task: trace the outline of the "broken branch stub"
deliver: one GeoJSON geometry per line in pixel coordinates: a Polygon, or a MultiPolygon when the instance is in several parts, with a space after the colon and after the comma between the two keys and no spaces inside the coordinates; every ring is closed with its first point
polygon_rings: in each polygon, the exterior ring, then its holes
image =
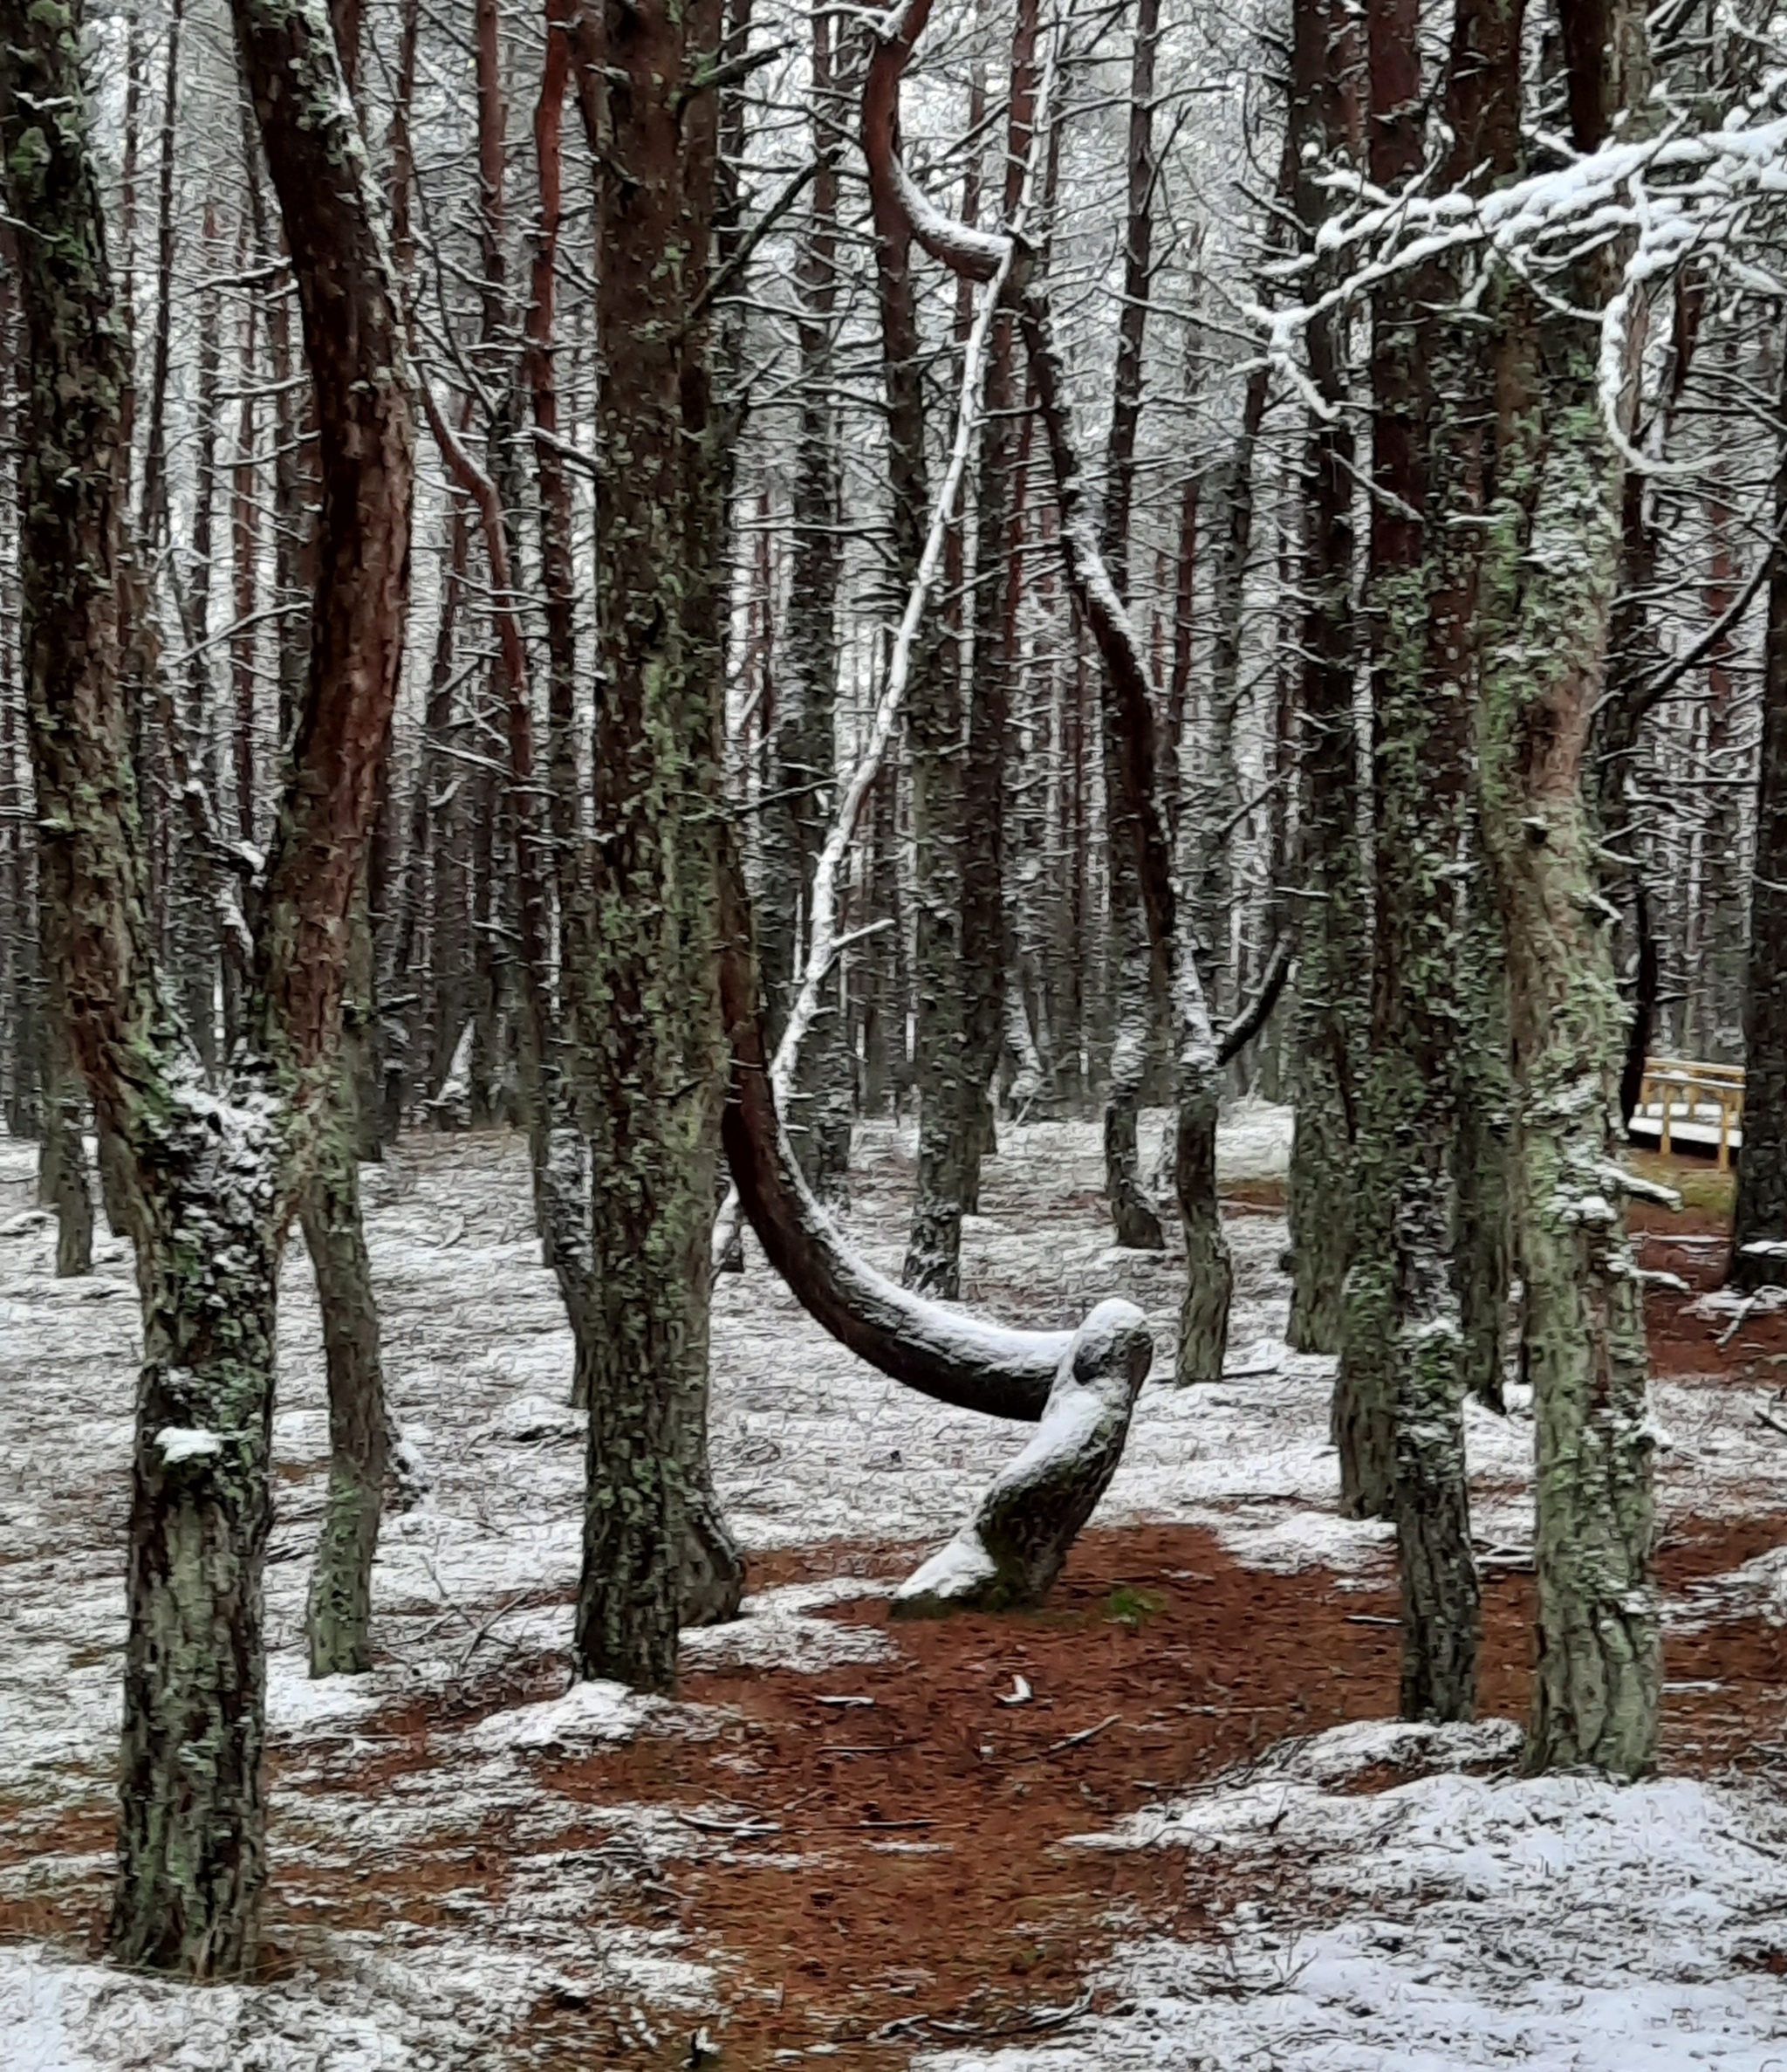
{"type": "Polygon", "coordinates": [[[891,1605],[895,1617],[937,1616],[961,1610],[1003,1610],[1034,1607],[1046,1597],[1075,1539],[1101,1499],[1120,1460],[1133,1406],[1153,1359],[1153,1340],[1142,1311],[1124,1300],[1100,1302],[1074,1333],[1056,1375],[1036,1436],[987,1489],[972,1520],[899,1588],[891,1605]]]}

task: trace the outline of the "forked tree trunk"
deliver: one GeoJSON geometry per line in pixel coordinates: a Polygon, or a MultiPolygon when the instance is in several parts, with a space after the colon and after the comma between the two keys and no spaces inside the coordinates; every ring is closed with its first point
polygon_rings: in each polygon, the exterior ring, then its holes
{"type": "Polygon", "coordinates": [[[305,693],[259,909],[250,1033],[230,1085],[211,1096],[156,967],[132,794],[131,717],[120,688],[120,570],[128,371],[85,127],[77,22],[58,10],[0,7],[0,152],[10,212],[33,230],[18,245],[29,381],[21,550],[33,745],[46,844],[45,897],[74,1037],[101,1124],[126,1149],[145,1325],[129,1536],[119,1873],[109,1944],[123,1962],[203,1978],[236,1975],[251,1966],[265,1859],[261,1761],[264,1727],[262,1609],[278,1259],[339,1024],[348,916],[373,811],[378,754],[396,690],[407,587],[411,448],[404,356],[375,202],[326,14],[277,2],[242,11],[237,32],[300,283],[325,463],[323,545],[305,693]],[[49,103],[65,112],[45,127],[36,113],[49,103]]]}

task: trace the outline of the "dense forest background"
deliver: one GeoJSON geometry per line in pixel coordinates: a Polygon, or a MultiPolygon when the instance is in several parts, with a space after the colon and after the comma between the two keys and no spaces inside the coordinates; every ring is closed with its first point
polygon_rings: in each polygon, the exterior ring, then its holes
{"type": "Polygon", "coordinates": [[[305,1617],[312,1677],[373,1673],[377,1541],[409,1454],[386,1392],[362,1173],[405,1133],[512,1130],[574,1351],[565,1388],[587,1431],[572,1674],[667,1693],[684,1632],[736,1618],[745,1568],[709,1458],[715,1276],[774,1271],[824,1329],[896,1382],[948,1405],[1040,1428],[895,1611],[1036,1607],[1114,1476],[1158,1339],[1181,1389],[1222,1382],[1236,1270],[1216,1190],[1218,1120],[1242,1094],[1290,1108],[1287,1347],[1330,1360],[1339,1513],[1394,1527],[1403,1716],[1467,1722],[1476,1710],[1484,1581],[1470,1520],[1467,1419],[1530,1405],[1537,1488],[1528,1770],[1649,1771],[1663,1698],[1646,1287],[1627,1210],[1677,1197],[1622,1154],[1649,1057],[1744,1067],[1748,1086],[1729,1273],[1744,1303],[1787,1277],[1787,505],[1783,25],[1766,4],[1292,0],[1289,7],[816,5],[257,0],[90,12],[0,9],[0,1108],[11,1137],[36,1141],[64,1279],[92,1270],[95,1195],[136,1260],[144,1327],[133,1460],[114,1957],[196,1979],[250,1968],[266,1871],[264,1604],[282,1261],[296,1229],[314,1266],[327,1357],[331,1463],[305,1617]],[[1003,1130],[1097,1118],[1113,1259],[1171,1257],[1171,1323],[1118,1296],[1009,1332],[963,1307],[962,1242],[1003,1130]],[[847,1228],[862,1129],[906,1116],[917,1130],[900,1273],[876,1272],[847,1228]],[[1142,1156],[1141,1109],[1170,1110],[1157,1155],[1142,1156]]]}

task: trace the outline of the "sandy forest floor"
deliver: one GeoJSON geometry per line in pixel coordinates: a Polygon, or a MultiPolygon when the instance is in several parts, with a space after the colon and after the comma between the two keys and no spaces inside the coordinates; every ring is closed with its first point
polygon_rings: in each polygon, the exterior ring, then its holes
{"type": "MultiPolygon", "coordinates": [[[[270,1601],[273,1872],[261,1981],[197,1992],[131,1979],[91,1960],[108,1880],[135,1304],[125,1247],[108,1243],[92,1280],[59,1283],[31,1189],[33,1148],[0,1139],[0,2065],[7,2072],[407,2072],[832,2062],[852,2067],[1411,2072],[1519,2064],[1554,2072],[1764,2072],[1787,2067],[1787,1318],[1720,1297],[1722,1184],[1692,1167],[1683,1214],[1647,1216],[1642,1263],[1688,1283],[1650,1295],[1669,1678],[1662,1774],[1639,1787],[1511,1774],[1529,1679],[1530,1418],[1470,1411],[1474,1513],[1487,1578],[1482,1723],[1437,1732],[1395,1726],[1395,1600],[1384,1529],[1334,1515],[1325,1362],[1284,1352],[1284,1112],[1244,1107],[1221,1138],[1237,1281],[1229,1371],[1220,1389],[1145,1391],[1123,1468],[1045,1611],[890,1626],[886,1591],[959,1521],[1023,1431],[940,1408],[873,1376],[809,1323],[761,1262],[719,1285],[713,1349],[715,1479],[752,1561],[746,1618],[688,1639],[675,1704],[566,1684],[582,1469],[566,1333],[532,1238],[518,1149],[494,1137],[413,1138],[368,1178],[370,1232],[394,1399],[430,1479],[425,1500],[387,1522],[375,1583],[379,1666],[366,1679],[305,1680],[300,1623],[328,1452],[315,1294],[300,1250],[286,1277],[270,1601]]],[[[965,1243],[970,1301],[1005,1321],[1066,1326],[1101,1294],[1130,1294],[1155,1321],[1158,1376],[1170,1375],[1174,1263],[1109,1250],[1093,1126],[1010,1129],[965,1243]]],[[[912,1142],[883,1128],[862,1140],[852,1234],[880,1264],[898,1263],[912,1142]]]]}

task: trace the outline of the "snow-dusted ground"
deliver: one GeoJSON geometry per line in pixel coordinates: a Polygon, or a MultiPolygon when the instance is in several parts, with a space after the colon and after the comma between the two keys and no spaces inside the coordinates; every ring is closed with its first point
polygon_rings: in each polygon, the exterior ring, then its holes
{"type": "Polygon", "coordinates": [[[927,2057],[924,2072],[1062,2072],[1085,2065],[1133,2072],[1453,2072],[1518,2065],[1534,2072],[1773,2072],[1787,2063],[1787,1988],[1777,1970],[1787,1938],[1787,1808],[1755,1790],[1668,1778],[1626,1787],[1588,1777],[1459,1774],[1460,1762],[1508,1760],[1519,1739],[1510,1722],[1469,1728],[1351,1727],[1276,1749],[1249,1780],[1134,1817],[1117,1834],[1085,1837],[1087,1847],[1178,1848],[1247,1871],[1273,1897],[1233,1904],[1215,1942],[1136,1941],[1098,1981],[1123,1997],[1058,2045],[927,2057]],[[1346,1792],[1347,1778],[1384,1758],[1433,1771],[1377,1794],[1346,1792]]]}
{"type": "MultiPolygon", "coordinates": [[[[281,1986],[192,1995],[126,1979],[58,1952],[0,1947],[0,2067],[73,2072],[141,2066],[291,2072],[509,2065],[499,2041],[523,2006],[554,1987],[677,2014],[709,2005],[725,1958],[605,1924],[602,1892],[697,1843],[661,1808],[615,1807],[599,1849],[557,1845],[585,1810],[544,1790],[533,1767],[542,1753],[651,1732],[712,1732],[717,1716],[597,1689],[451,1727],[459,1753],[371,1795],[346,1787],[379,1709],[418,1694],[465,1693],[567,1643],[579,1544],[580,1431],[565,1409],[571,1341],[533,1238],[519,1151],[487,1139],[419,1139],[366,1176],[369,1228],[394,1401],[431,1480],[425,1501],[387,1523],[374,1585],[380,1666],[369,1678],[309,1683],[300,1643],[305,1588],[327,1471],[326,1422],[315,1295],[301,1247],[293,1250],[282,1307],[277,1509],[267,1578],[270,1711],[280,1773],[272,1841],[283,1891],[317,1879],[318,1932],[331,1934],[326,1981],[304,1970],[281,1986]],[[469,1856],[492,1820],[522,1856],[496,1905],[469,1885],[442,1907],[463,1924],[408,1933],[331,1932],[325,1885],[420,1848],[469,1856]]],[[[30,1211],[34,1148],[0,1138],[0,1812],[14,1843],[41,1835],[37,1860],[0,1872],[0,1900],[102,1894],[121,1633],[121,1544],[138,1319],[126,1248],[106,1242],[92,1280],[57,1283],[50,1231],[30,1211]]],[[[713,1462],[721,1498],[748,1546],[933,1541],[950,1534],[1027,1431],[946,1410],[874,1376],[811,1325],[752,1251],[747,1274],[720,1280],[714,1312],[713,1462]]],[[[1285,1355],[1282,1218],[1250,1213],[1229,1221],[1237,1271],[1229,1371],[1220,1389],[1146,1389],[1100,1522],[1172,1519],[1210,1527],[1241,1561],[1286,1571],[1317,1563],[1374,1581],[1386,1574],[1384,1531],[1334,1515],[1326,1362],[1285,1355]]],[[[1156,1329],[1156,1376],[1171,1373],[1175,1263],[1109,1248],[1095,1125],[1037,1124],[1008,1132],[964,1240],[967,1299],[1007,1321],[1066,1327],[1109,1293],[1141,1303],[1156,1329]]],[[[1766,1390],[1681,1385],[1656,1390],[1664,1515],[1787,1508],[1787,1440],[1758,1417],[1766,1390]]],[[[737,1628],[689,1637],[689,1661],[818,1668],[887,1644],[880,1632],[812,1616],[850,1580],[770,1592],[737,1628]]],[[[1133,1994],[1161,2008],[1161,2055],[1145,2056],[1152,2014],[1048,2062],[1198,2064],[1195,1959],[1157,1949],[1134,1954],[1133,1994]]],[[[1530,1539],[1530,1422],[1470,1414],[1476,1523],[1484,1543],[1517,1547],[1530,1539]]],[[[898,1271],[911,1133],[866,1131],[852,1236],[876,1265],[898,1271]]],[[[1320,2056],[1289,1990],[1247,1990],[1245,2005],[1282,2002],[1283,2027],[1258,2032],[1259,2064],[1407,2067],[1480,2062],[1423,2042],[1428,2055],[1374,2056],[1388,2030],[1332,2031],[1355,2055],[1320,2056]]],[[[1218,1165],[1230,1180],[1283,1170],[1288,1113],[1250,1105],[1224,1124],[1218,1165]]],[[[1591,1792],[1576,1801],[1510,1785],[1564,1841],[1635,1821],[1591,1792]]],[[[1524,1918],[1510,1867],[1480,1907],[1459,1887],[1460,1934],[1483,1948],[1524,1918]]],[[[1514,1864],[1503,1799],[1474,1784],[1448,1809],[1495,1862],[1514,1864]]],[[[1310,1856],[1344,1868],[1360,1849],[1314,1801],[1299,1811],[1310,1856]]],[[[1779,1993],[1772,1979],[1736,1981],[1706,1955],[1733,2009],[1779,1993]]],[[[1773,1571],[1732,1584],[1744,1607],[1780,1595],[1773,1571]]],[[[1253,1965],[1270,1925],[1238,1924],[1236,1961],[1253,1965]]],[[[1720,1596],[1703,1590],[1681,1616],[1717,1616],[1720,1596]]],[[[1749,1833],[1758,1815],[1736,1807],[1718,1816],[1749,1833]]],[[[1461,2009],[1476,1987],[1445,1973],[1461,2009]]]]}

